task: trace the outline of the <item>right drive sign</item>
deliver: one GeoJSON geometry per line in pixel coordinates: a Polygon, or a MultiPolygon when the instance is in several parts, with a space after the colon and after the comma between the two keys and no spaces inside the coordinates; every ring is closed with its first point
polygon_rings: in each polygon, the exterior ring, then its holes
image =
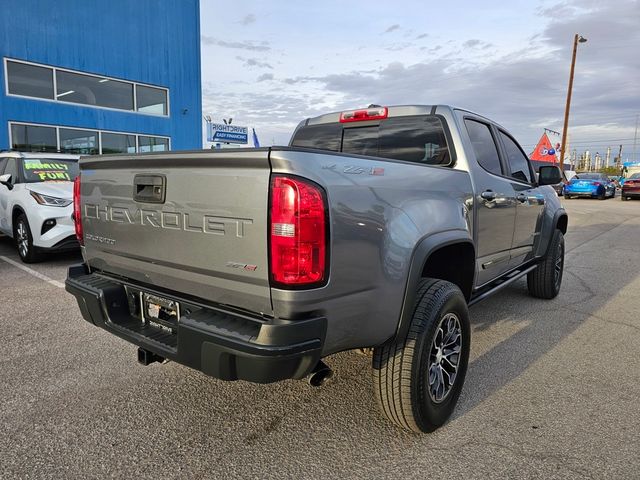
{"type": "Polygon", "coordinates": [[[241,144],[248,144],[248,128],[240,126],[223,124],[209,123],[208,126],[207,140],[210,142],[232,143],[241,144]]]}

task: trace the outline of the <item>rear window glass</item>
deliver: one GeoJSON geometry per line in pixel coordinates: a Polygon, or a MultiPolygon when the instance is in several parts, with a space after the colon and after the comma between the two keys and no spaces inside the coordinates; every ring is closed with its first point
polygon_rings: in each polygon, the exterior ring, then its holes
{"type": "Polygon", "coordinates": [[[442,122],[438,117],[432,116],[393,117],[372,126],[350,126],[343,128],[342,124],[331,124],[306,126],[299,129],[292,140],[291,146],[311,148],[354,154],[373,156],[441,166],[451,165],[451,158],[442,122]]]}
{"type": "Polygon", "coordinates": [[[601,174],[595,173],[581,173],[576,175],[574,178],[577,179],[584,179],[601,180],[603,179],[601,174]]]}

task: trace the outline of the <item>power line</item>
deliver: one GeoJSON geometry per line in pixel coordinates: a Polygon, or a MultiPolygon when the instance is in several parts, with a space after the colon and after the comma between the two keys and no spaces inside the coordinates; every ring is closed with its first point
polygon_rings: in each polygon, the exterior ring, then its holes
{"type": "MultiPolygon", "coordinates": [[[[635,138],[624,138],[620,139],[611,139],[591,140],[571,142],[571,146],[580,145],[590,145],[598,143],[611,143],[628,142],[632,142],[635,138]]],[[[522,144],[521,147],[535,146],[538,144],[536,143],[532,144],[522,144]]]]}

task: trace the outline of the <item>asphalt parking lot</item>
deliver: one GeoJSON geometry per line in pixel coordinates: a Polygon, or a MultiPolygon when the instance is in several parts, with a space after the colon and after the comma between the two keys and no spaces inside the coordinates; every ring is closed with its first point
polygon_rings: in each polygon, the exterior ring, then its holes
{"type": "Polygon", "coordinates": [[[501,293],[471,308],[473,335],[471,361],[464,390],[452,420],[436,433],[421,436],[405,433],[392,426],[378,413],[371,389],[369,359],[349,351],[326,359],[335,371],[334,380],[319,390],[294,380],[266,386],[218,381],[174,363],[144,367],[136,363],[135,347],[83,321],[74,299],[62,289],[67,266],[80,260],[80,256],[68,255],[30,266],[40,277],[22,269],[10,239],[0,236],[0,327],[3,331],[0,364],[0,478],[76,478],[80,477],[157,478],[378,478],[382,477],[435,478],[637,478],[640,461],[640,220],[640,201],[621,202],[617,199],[564,201],[570,216],[565,275],[560,296],[549,302],[528,297],[525,280],[517,282],[501,293]]]}

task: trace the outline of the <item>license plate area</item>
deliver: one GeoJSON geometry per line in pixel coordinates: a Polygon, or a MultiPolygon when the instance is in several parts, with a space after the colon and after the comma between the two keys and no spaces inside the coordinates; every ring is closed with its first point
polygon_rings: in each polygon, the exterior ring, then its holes
{"type": "Polygon", "coordinates": [[[143,292],[139,292],[140,310],[140,317],[142,322],[152,327],[156,328],[173,335],[177,334],[178,324],[180,317],[180,306],[179,302],[153,294],[143,292]]]}

